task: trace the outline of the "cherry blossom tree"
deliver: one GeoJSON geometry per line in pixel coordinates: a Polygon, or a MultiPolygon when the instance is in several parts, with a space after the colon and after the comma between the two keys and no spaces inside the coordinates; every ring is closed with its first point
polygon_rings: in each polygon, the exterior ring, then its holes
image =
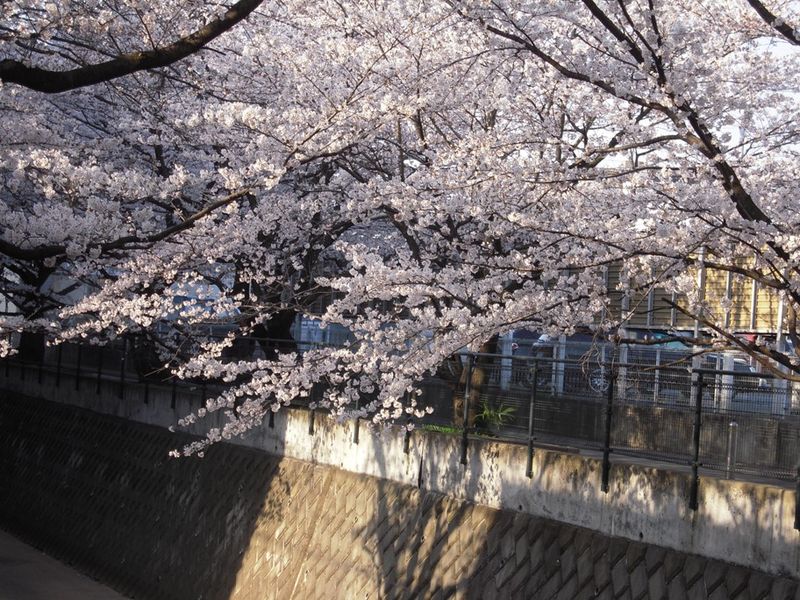
{"type": "Polygon", "coordinates": [[[131,0],[103,5],[78,0],[64,3],[12,2],[3,6],[0,53],[2,127],[0,241],[4,291],[23,312],[4,317],[5,330],[45,331],[53,340],[144,332],[166,346],[210,315],[235,316],[236,326],[223,340],[201,339],[171,369],[181,377],[223,379],[231,385],[184,423],[223,410],[226,421],[187,453],[253,428],[269,411],[324,388],[321,403],[336,413],[387,422],[426,411],[413,392],[416,382],[464,347],[487,349],[497,335],[517,328],[564,332],[586,324],[614,335],[626,322],[609,311],[610,293],[603,273],[612,265],[622,265],[622,293],[636,294],[656,286],[713,335],[696,343],[740,348],[785,379],[800,379],[797,355],[772,341],[743,341],[725,319],[725,304],[704,298],[696,276],[698,265],[736,274],[772,291],[786,306],[785,334],[797,344],[798,266],[798,8],[797,2],[616,0],[349,2],[241,2],[225,7],[190,1],[156,7],[131,0]],[[334,298],[319,317],[324,324],[342,324],[353,333],[350,345],[298,352],[288,330],[296,314],[309,314],[322,293],[334,298]],[[252,358],[231,363],[222,354],[240,336],[255,335],[280,341],[252,358]],[[80,295],[53,288],[54,277],[81,285],[80,295]],[[155,324],[168,322],[171,336],[157,335],[155,324]]]}

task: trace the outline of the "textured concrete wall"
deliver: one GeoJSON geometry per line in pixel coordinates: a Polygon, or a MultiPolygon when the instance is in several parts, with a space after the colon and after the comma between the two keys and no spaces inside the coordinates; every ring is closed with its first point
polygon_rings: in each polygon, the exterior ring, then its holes
{"type": "MultiPolygon", "coordinates": [[[[403,434],[397,431],[374,432],[361,425],[358,444],[354,443],[354,422],[340,424],[319,414],[314,420],[313,435],[309,433],[309,412],[301,410],[286,410],[276,414],[273,429],[265,425],[236,443],[275,454],[406,484],[494,508],[515,510],[612,535],[725,561],[779,575],[794,577],[800,572],[800,532],[794,529],[795,491],[763,485],[701,477],[699,511],[688,509],[690,478],[686,472],[665,471],[634,464],[615,463],[612,467],[609,493],[600,492],[600,460],[586,456],[536,450],[532,479],[525,476],[527,448],[484,440],[470,440],[467,466],[460,464],[459,438],[415,431],[405,454],[403,434]]],[[[94,410],[164,427],[200,404],[200,394],[178,389],[172,409],[172,389],[150,386],[146,405],[142,386],[126,385],[122,399],[118,398],[118,383],[102,381],[99,394],[85,381],[77,391],[70,376],[63,376],[60,388],[55,388],[52,373],[45,373],[39,385],[37,372],[30,371],[23,382],[14,372],[0,384],[94,410]]],[[[172,445],[180,445],[178,438],[172,438],[172,445]]]]}
{"type": "Polygon", "coordinates": [[[305,598],[407,598],[662,599],[694,598],[798,600],[798,581],[596,532],[514,511],[492,509],[402,484],[229,445],[215,446],[204,459],[166,460],[166,453],[176,439],[164,430],[59,404],[6,395],[0,403],[0,524],[135,598],[179,600],[251,600],[305,598]]]}

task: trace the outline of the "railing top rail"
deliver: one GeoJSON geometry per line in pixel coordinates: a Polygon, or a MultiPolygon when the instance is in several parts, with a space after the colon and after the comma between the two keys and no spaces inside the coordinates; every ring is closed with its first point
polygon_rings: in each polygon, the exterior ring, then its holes
{"type": "Polygon", "coordinates": [[[776,376],[770,373],[757,373],[738,371],[720,369],[696,368],[693,372],[715,375],[729,375],[739,377],[757,379],[776,379],[776,376]]]}

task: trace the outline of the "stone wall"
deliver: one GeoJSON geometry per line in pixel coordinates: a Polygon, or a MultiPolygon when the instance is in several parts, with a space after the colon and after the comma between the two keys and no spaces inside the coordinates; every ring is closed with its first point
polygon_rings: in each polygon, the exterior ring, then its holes
{"type": "Polygon", "coordinates": [[[797,580],[601,533],[515,511],[493,509],[412,486],[232,445],[215,445],[203,459],[167,460],[167,450],[189,437],[159,428],[60,404],[5,393],[0,402],[0,525],[135,598],[169,599],[412,598],[626,598],[800,599],[797,580]]]}

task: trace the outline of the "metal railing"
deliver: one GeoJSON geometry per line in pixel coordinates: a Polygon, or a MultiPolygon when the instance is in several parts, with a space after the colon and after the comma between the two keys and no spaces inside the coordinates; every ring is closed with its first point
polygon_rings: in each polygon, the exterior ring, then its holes
{"type": "Polygon", "coordinates": [[[617,451],[665,460],[683,460],[691,455],[696,412],[700,414],[700,455],[706,468],[783,479],[794,478],[800,453],[800,410],[792,404],[798,400],[787,383],[765,374],[699,368],[559,360],[544,358],[465,354],[462,358],[463,368],[469,371],[479,368],[483,372],[475,389],[452,392],[476,405],[469,407],[475,431],[490,431],[495,437],[517,441],[533,434],[538,441],[584,448],[604,448],[608,406],[612,414],[609,444],[617,451]]]}

